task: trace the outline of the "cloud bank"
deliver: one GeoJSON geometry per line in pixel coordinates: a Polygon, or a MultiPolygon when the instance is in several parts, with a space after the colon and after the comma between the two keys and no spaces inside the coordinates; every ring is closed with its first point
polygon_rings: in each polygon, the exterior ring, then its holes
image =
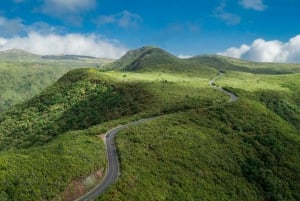
{"type": "Polygon", "coordinates": [[[300,35],[296,35],[295,37],[291,38],[288,42],[284,42],[276,40],[267,41],[263,39],[258,39],[254,40],[252,44],[248,45],[244,44],[239,47],[232,47],[223,52],[217,54],[231,57],[245,59],[253,61],[266,62],[280,62],[285,63],[287,62],[292,63],[296,63],[300,62],[300,35]]]}
{"type": "Polygon", "coordinates": [[[183,59],[185,59],[193,57],[192,55],[179,54],[177,57],[183,59]]]}
{"type": "Polygon", "coordinates": [[[110,41],[100,37],[93,34],[86,35],[80,34],[73,34],[59,35],[54,33],[46,34],[42,34],[34,31],[27,34],[29,35],[23,37],[17,36],[10,38],[0,37],[0,50],[7,50],[15,48],[29,51],[33,53],[42,55],[65,54],[84,55],[97,57],[104,58],[118,58],[122,56],[127,50],[126,48],[120,45],[115,42],[110,41]]]}

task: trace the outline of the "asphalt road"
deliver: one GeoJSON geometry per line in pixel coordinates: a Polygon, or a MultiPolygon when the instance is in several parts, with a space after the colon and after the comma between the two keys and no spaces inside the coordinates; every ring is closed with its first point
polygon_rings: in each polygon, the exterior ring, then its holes
{"type": "Polygon", "coordinates": [[[219,74],[211,80],[209,82],[210,86],[212,86],[212,87],[217,89],[229,96],[231,98],[227,101],[230,102],[234,102],[238,100],[238,97],[234,94],[229,91],[228,91],[221,87],[218,87],[215,83],[216,80],[222,76],[223,76],[224,73],[220,72],[219,73],[219,74]]]}
{"type": "MultiPolygon", "coordinates": [[[[142,119],[131,123],[114,128],[106,133],[106,142],[107,160],[108,162],[106,175],[105,176],[101,183],[99,184],[93,189],[75,201],[90,201],[95,199],[101,195],[111,184],[115,182],[120,174],[120,166],[119,162],[116,148],[115,144],[114,139],[118,132],[129,127],[129,126],[136,125],[155,119],[160,117],[154,117],[152,118],[142,119]]],[[[211,86],[217,89],[230,96],[230,98],[228,102],[233,102],[238,100],[238,97],[232,93],[220,87],[219,87],[215,84],[215,80],[222,76],[224,74],[220,72],[216,77],[209,81],[210,86],[211,86]]]]}
{"type": "Polygon", "coordinates": [[[120,166],[119,162],[116,148],[115,144],[114,139],[118,132],[129,127],[130,126],[137,125],[157,118],[159,117],[154,117],[152,118],[142,119],[131,123],[114,128],[106,133],[106,142],[107,160],[108,162],[106,175],[105,176],[101,183],[99,184],[93,189],[86,194],[75,200],[78,201],[90,201],[95,199],[101,195],[113,182],[115,182],[120,174],[120,166]]]}

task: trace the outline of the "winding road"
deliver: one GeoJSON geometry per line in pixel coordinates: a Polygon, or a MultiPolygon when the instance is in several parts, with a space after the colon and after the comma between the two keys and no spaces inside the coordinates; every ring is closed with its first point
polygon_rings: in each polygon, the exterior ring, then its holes
{"type": "Polygon", "coordinates": [[[77,201],[90,201],[95,199],[101,195],[112,183],[116,181],[120,173],[120,167],[116,148],[115,144],[114,139],[118,132],[129,127],[130,126],[136,125],[155,119],[160,118],[158,117],[151,117],[153,118],[149,118],[143,119],[120,126],[117,127],[112,129],[105,134],[106,140],[107,162],[108,160],[107,170],[106,174],[103,180],[97,186],[87,193],[81,197],[77,199],[75,200],[77,201]]]}
{"type": "Polygon", "coordinates": [[[225,74],[221,72],[219,72],[219,74],[215,77],[209,81],[209,85],[212,86],[212,87],[217,89],[229,96],[231,98],[228,100],[228,104],[230,102],[234,102],[238,100],[238,97],[234,94],[232,92],[228,91],[221,87],[218,87],[215,83],[215,81],[219,78],[225,74]]]}
{"type": "MultiPolygon", "coordinates": [[[[118,132],[129,127],[130,126],[137,125],[155,119],[159,118],[159,116],[155,117],[143,119],[120,126],[117,127],[112,129],[105,134],[106,140],[107,162],[108,160],[107,170],[106,174],[103,180],[97,186],[87,193],[81,197],[75,200],[78,201],[90,201],[95,199],[101,195],[111,184],[115,182],[120,174],[120,166],[119,162],[116,148],[115,144],[114,139],[118,132]]],[[[228,102],[234,102],[238,100],[238,97],[232,93],[220,87],[219,87],[215,84],[215,80],[222,76],[225,73],[219,72],[219,74],[215,77],[209,81],[210,86],[211,86],[230,96],[230,98],[228,102]]]]}

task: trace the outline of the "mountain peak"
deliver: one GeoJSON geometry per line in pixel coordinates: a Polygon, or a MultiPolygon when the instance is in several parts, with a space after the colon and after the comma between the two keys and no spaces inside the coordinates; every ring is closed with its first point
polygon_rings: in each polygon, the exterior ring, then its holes
{"type": "Polygon", "coordinates": [[[150,64],[155,61],[155,63],[159,63],[162,57],[167,58],[172,57],[172,59],[178,58],[161,49],[157,47],[153,46],[143,46],[143,47],[136,49],[130,50],[121,57],[120,59],[108,66],[108,68],[114,69],[135,70],[141,69],[144,68],[144,61],[146,61],[147,65],[150,64]]]}

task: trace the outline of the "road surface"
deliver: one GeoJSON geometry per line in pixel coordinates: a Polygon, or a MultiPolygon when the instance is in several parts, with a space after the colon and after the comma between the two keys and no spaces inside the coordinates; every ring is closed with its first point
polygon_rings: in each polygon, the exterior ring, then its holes
{"type": "Polygon", "coordinates": [[[115,144],[114,139],[118,132],[131,126],[140,124],[154,119],[159,118],[160,117],[151,117],[153,118],[148,118],[139,120],[128,124],[116,127],[109,131],[105,134],[106,140],[106,148],[108,165],[107,166],[107,171],[105,176],[101,183],[99,184],[94,188],[86,194],[75,200],[78,201],[90,201],[95,199],[101,195],[110,185],[116,181],[120,173],[120,166],[119,162],[116,148],[115,144]]]}
{"type": "MultiPolygon", "coordinates": [[[[144,119],[143,119],[124,125],[114,128],[106,133],[106,142],[107,160],[108,162],[106,175],[105,176],[101,183],[84,195],[76,200],[77,201],[90,201],[95,199],[101,195],[111,184],[115,182],[120,174],[120,166],[119,162],[116,148],[115,144],[114,139],[118,132],[129,127],[129,126],[136,125],[155,119],[160,117],[158,116],[159,117],[155,117],[144,119]]],[[[232,93],[220,87],[219,87],[215,84],[215,80],[222,76],[224,74],[220,72],[216,77],[209,81],[210,86],[211,86],[217,89],[230,96],[230,98],[228,102],[233,102],[238,100],[238,97],[232,93]]]]}
{"type": "Polygon", "coordinates": [[[238,100],[238,97],[234,94],[229,91],[228,91],[221,87],[218,87],[215,83],[216,80],[222,76],[223,76],[224,73],[220,72],[219,73],[219,74],[211,80],[209,82],[210,86],[212,86],[212,87],[217,89],[229,96],[231,98],[227,101],[230,102],[234,102],[238,100]]]}

